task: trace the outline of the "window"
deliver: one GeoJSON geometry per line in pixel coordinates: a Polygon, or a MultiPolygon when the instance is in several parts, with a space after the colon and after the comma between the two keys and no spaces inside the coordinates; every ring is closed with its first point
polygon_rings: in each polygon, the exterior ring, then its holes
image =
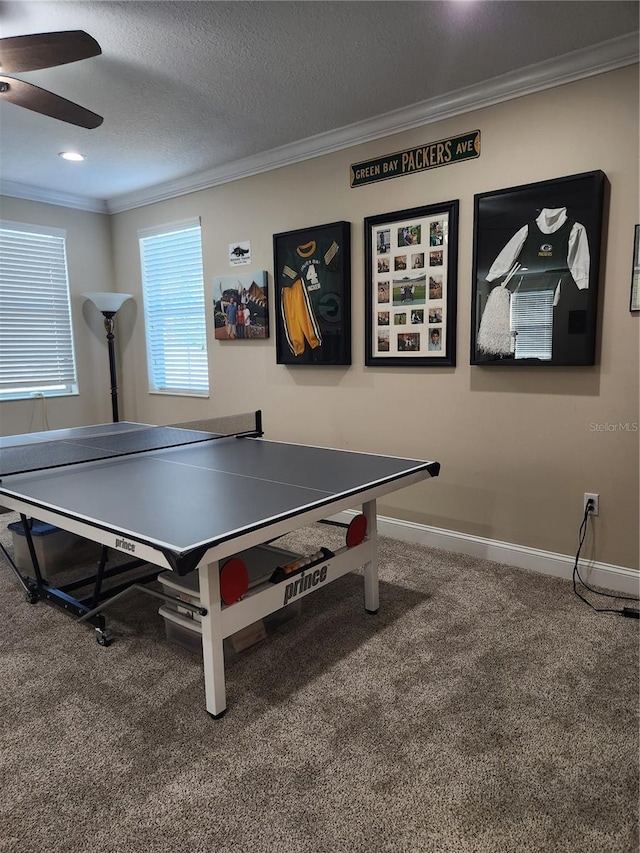
{"type": "Polygon", "coordinates": [[[200,220],[139,231],[150,392],[207,396],[209,390],[204,291],[200,220]]]}
{"type": "Polygon", "coordinates": [[[37,396],[69,395],[78,393],[76,368],[72,334],[70,302],[66,255],[66,234],[65,230],[0,220],[0,400],[19,399],[37,396]]]}

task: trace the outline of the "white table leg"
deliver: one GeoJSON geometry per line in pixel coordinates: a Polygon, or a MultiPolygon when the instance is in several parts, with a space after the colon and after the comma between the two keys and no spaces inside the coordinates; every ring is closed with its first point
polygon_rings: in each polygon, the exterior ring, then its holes
{"type": "Polygon", "coordinates": [[[207,564],[201,564],[199,568],[199,584],[201,605],[207,610],[207,615],[202,617],[202,638],[206,704],[207,711],[214,717],[221,716],[226,709],[226,699],[223,642],[221,619],[221,605],[218,560],[207,564]]]}
{"type": "Polygon", "coordinates": [[[370,561],[364,565],[365,597],[365,607],[366,611],[373,614],[377,612],[379,608],[379,592],[377,546],[377,526],[376,503],[375,499],[363,504],[363,512],[367,519],[367,539],[371,542],[373,555],[370,561]]]}

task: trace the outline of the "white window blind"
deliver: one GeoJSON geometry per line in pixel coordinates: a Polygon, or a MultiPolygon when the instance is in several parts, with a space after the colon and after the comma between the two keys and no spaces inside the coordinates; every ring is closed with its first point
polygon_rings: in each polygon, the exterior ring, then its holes
{"type": "Polygon", "coordinates": [[[515,358],[535,358],[548,361],[552,356],[553,306],[554,293],[553,289],[543,291],[516,291],[511,298],[511,329],[516,332],[515,341],[515,358]]]}
{"type": "Polygon", "coordinates": [[[185,394],[207,395],[209,388],[204,289],[200,223],[192,221],[149,231],[139,231],[150,391],[185,394]]]}
{"type": "Polygon", "coordinates": [[[39,395],[49,396],[78,393],[75,357],[73,343],[66,255],[66,231],[0,220],[0,399],[17,399],[39,395]]]}

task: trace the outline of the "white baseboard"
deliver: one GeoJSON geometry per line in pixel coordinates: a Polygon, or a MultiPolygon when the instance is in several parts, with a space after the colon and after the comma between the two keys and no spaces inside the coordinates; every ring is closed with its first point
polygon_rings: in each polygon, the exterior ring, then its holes
{"type": "MultiPolygon", "coordinates": [[[[377,520],[379,534],[400,540],[471,556],[571,580],[575,557],[541,550],[392,518],[378,515],[377,520]]],[[[634,569],[593,561],[581,559],[579,565],[580,576],[586,583],[631,596],[638,596],[640,589],[640,572],[634,569]]],[[[331,516],[331,520],[348,523],[356,512],[347,511],[331,516]]]]}

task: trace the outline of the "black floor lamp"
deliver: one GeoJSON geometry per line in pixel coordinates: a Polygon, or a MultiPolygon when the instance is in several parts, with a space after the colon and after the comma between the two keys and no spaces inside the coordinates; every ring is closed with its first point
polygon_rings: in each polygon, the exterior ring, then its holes
{"type": "Polygon", "coordinates": [[[94,292],[82,294],[85,298],[91,301],[104,317],[104,324],[107,335],[111,389],[112,412],[114,423],[119,421],[116,363],[114,341],[114,317],[117,312],[128,299],[133,297],[129,294],[110,292],[94,292]]]}

